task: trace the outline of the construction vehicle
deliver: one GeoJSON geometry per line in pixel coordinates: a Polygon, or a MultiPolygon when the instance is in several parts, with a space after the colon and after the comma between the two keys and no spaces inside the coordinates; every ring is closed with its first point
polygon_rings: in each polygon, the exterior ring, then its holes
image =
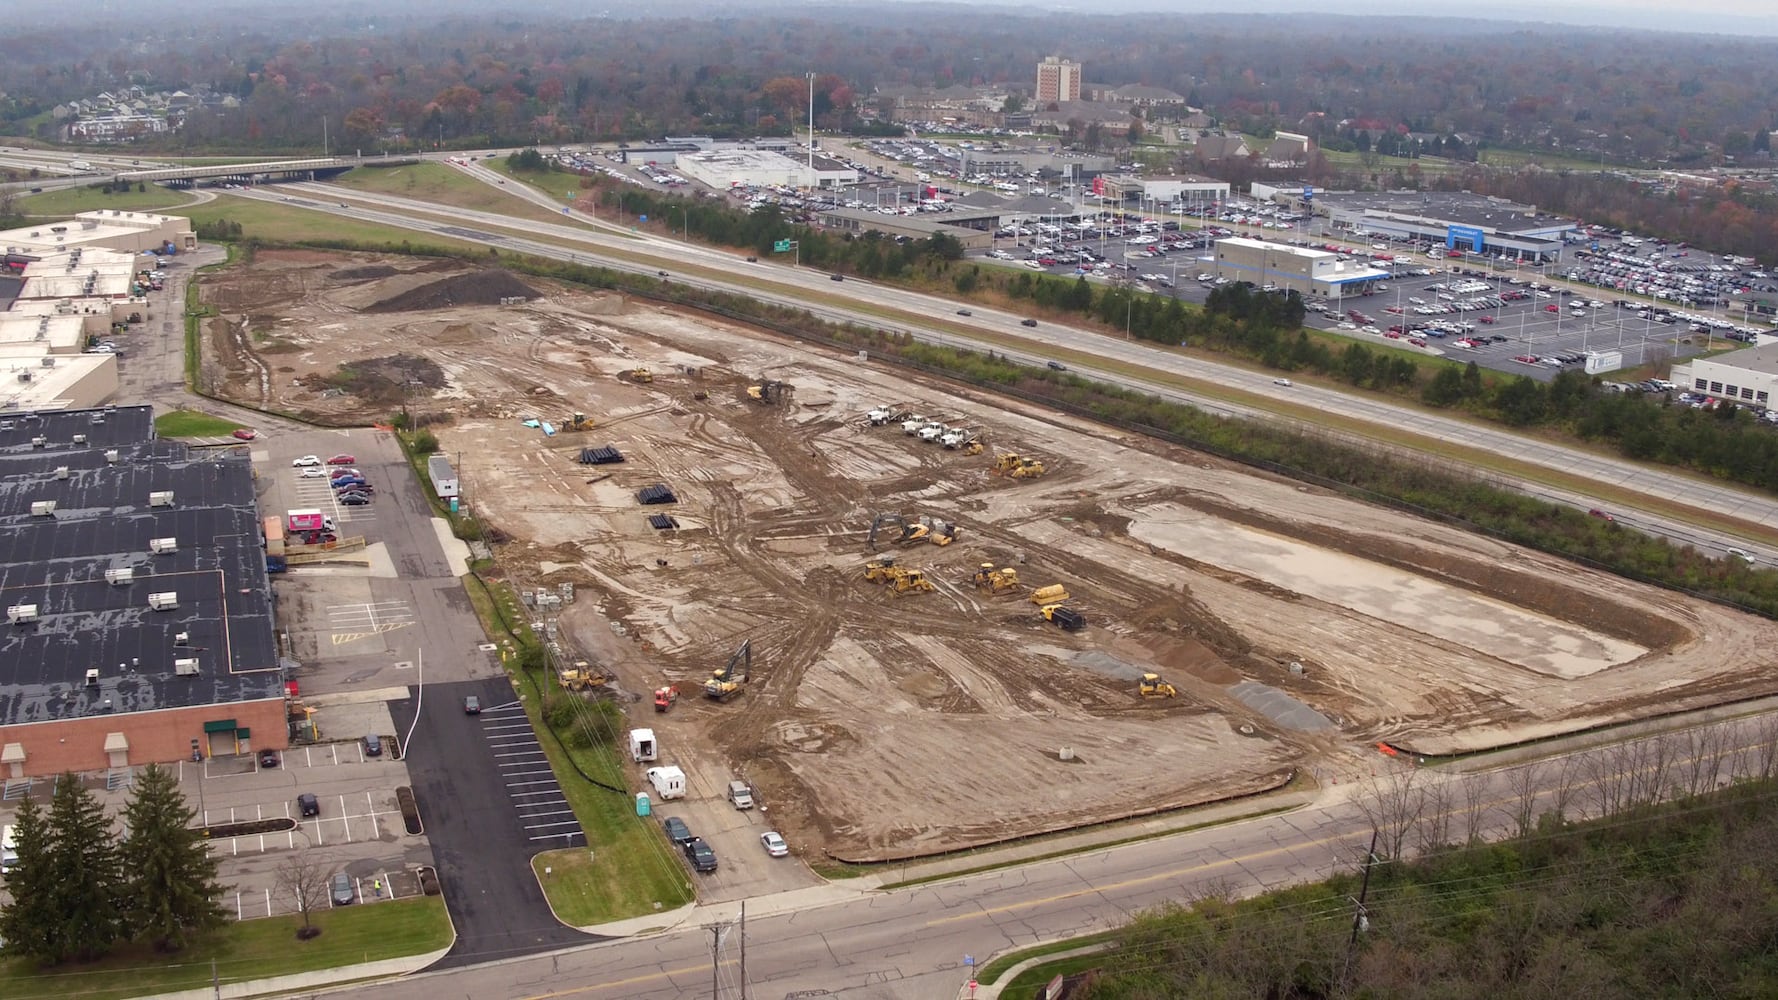
{"type": "Polygon", "coordinates": [[[961,446],[961,450],[965,455],[972,456],[983,453],[984,445],[979,439],[969,441],[961,446]]]}
{"type": "Polygon", "coordinates": [[[868,582],[887,583],[891,581],[895,575],[894,556],[885,556],[866,563],[865,570],[865,578],[868,582]]]}
{"type": "Polygon", "coordinates": [[[957,528],[955,524],[934,519],[928,519],[923,517],[920,521],[930,529],[925,537],[932,543],[941,547],[949,545],[956,538],[957,528]]]}
{"type": "Polygon", "coordinates": [[[1056,583],[1035,590],[1030,597],[1031,602],[1040,606],[1059,604],[1071,599],[1063,584],[1056,583]]]}
{"type": "Polygon", "coordinates": [[[1144,698],[1173,698],[1178,695],[1173,685],[1163,681],[1156,673],[1144,673],[1139,682],[1139,693],[1144,698]]]}
{"type": "Polygon", "coordinates": [[[1007,474],[1020,467],[1023,458],[1017,453],[999,453],[991,471],[998,474],[1007,474]]]}
{"type": "Polygon", "coordinates": [[[1083,628],[1085,624],[1084,616],[1076,610],[1061,604],[1048,604],[1041,607],[1040,613],[1043,618],[1057,625],[1065,631],[1077,631],[1083,628]]]}
{"type": "Polygon", "coordinates": [[[562,422],[559,430],[565,432],[591,430],[594,426],[594,422],[587,414],[576,412],[562,422]]]}
{"type": "Polygon", "coordinates": [[[917,435],[919,440],[930,443],[939,442],[951,429],[940,421],[930,421],[919,429],[917,435]]]}
{"type": "Polygon", "coordinates": [[[1037,478],[1045,474],[1046,470],[1042,462],[1037,460],[1022,460],[1020,464],[1008,473],[1011,478],[1020,479],[1037,478]]]}
{"type": "Polygon", "coordinates": [[[952,428],[941,437],[940,442],[946,449],[957,449],[975,441],[977,433],[965,428],[952,428]]]}
{"type": "Polygon", "coordinates": [[[930,592],[936,589],[934,584],[926,578],[922,570],[903,570],[898,567],[896,576],[893,581],[893,590],[897,595],[930,592]]]}
{"type": "Polygon", "coordinates": [[[895,540],[901,541],[906,539],[910,529],[908,522],[898,513],[878,514],[872,521],[867,540],[868,544],[874,552],[880,529],[885,525],[893,523],[900,529],[900,534],[895,540]]]}
{"type": "Polygon", "coordinates": [[[780,381],[772,380],[763,380],[759,383],[749,386],[746,393],[751,399],[764,403],[771,403],[778,402],[789,388],[788,384],[780,381]]]}
{"type": "Polygon", "coordinates": [[[926,417],[916,414],[908,414],[901,422],[901,427],[906,435],[915,436],[928,421],[926,417]]]}
{"type": "Polygon", "coordinates": [[[747,640],[738,648],[725,665],[713,671],[711,677],[704,683],[704,693],[707,698],[721,702],[727,700],[739,691],[750,679],[751,665],[751,641],[747,640]],[[738,676],[736,671],[737,665],[741,668],[738,676]]]}
{"type": "Polygon", "coordinates": [[[977,588],[995,594],[1006,594],[1021,588],[1016,569],[1007,566],[996,570],[992,563],[982,563],[971,581],[977,588]]]}
{"type": "Polygon", "coordinates": [[[604,687],[610,681],[610,677],[584,660],[578,660],[570,667],[563,667],[558,670],[558,679],[563,689],[570,691],[582,691],[604,687]]]}
{"type": "Polygon", "coordinates": [[[646,366],[642,366],[634,369],[629,373],[631,380],[638,383],[652,383],[653,376],[650,370],[646,366]]]}
{"type": "Polygon", "coordinates": [[[675,703],[678,695],[678,685],[669,685],[654,690],[654,705],[656,713],[667,713],[675,703]]]}
{"type": "Polygon", "coordinates": [[[911,415],[905,411],[885,405],[879,405],[868,412],[867,418],[872,426],[883,426],[893,422],[898,423],[911,415]]]}

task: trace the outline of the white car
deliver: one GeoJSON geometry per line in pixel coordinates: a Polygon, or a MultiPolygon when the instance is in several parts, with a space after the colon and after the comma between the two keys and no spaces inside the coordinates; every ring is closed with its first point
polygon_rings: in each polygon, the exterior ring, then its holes
{"type": "Polygon", "coordinates": [[[789,852],[788,845],[776,831],[768,831],[761,834],[760,840],[770,856],[775,857],[786,857],[789,852]]]}
{"type": "Polygon", "coordinates": [[[1289,378],[1275,378],[1271,381],[1276,385],[1286,387],[1290,387],[1294,384],[1289,378]]]}
{"type": "Polygon", "coordinates": [[[321,478],[327,475],[326,471],[322,468],[318,466],[309,466],[303,468],[300,474],[300,478],[321,478]]]}
{"type": "Polygon", "coordinates": [[[292,466],[297,468],[312,467],[317,467],[323,464],[322,459],[316,455],[311,454],[297,458],[292,461],[292,466]]]}

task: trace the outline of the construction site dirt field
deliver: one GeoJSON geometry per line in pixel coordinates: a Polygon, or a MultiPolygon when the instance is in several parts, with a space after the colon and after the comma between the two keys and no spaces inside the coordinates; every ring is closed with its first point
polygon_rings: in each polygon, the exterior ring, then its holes
{"type": "Polygon", "coordinates": [[[262,252],[253,263],[206,279],[204,298],[223,312],[206,333],[206,378],[235,399],[347,422],[384,419],[402,405],[446,418],[435,430],[462,477],[465,503],[498,537],[499,568],[520,589],[576,585],[555,621],[571,652],[611,671],[636,723],[657,729],[666,759],[687,769],[694,793],[714,794],[733,775],[753,782],[780,830],[846,859],[900,858],[1250,793],[1285,781],[1294,770],[1383,742],[1425,755],[1473,750],[1778,691],[1766,663],[1778,625],[1481,537],[1074,419],[705,317],[455,265],[350,255],[262,252]],[[865,419],[880,404],[978,432],[986,450],[971,455],[865,419]],[[875,554],[866,537],[879,513],[956,526],[952,544],[898,543],[903,527],[884,524],[875,554]],[[702,697],[703,682],[749,640],[753,667],[737,695],[721,703],[702,697]],[[865,577],[865,562],[881,554],[925,575],[935,590],[903,594],[865,577]],[[1087,627],[1069,632],[1042,618],[1030,592],[1061,583],[1087,627]],[[1014,569],[1021,586],[998,596],[971,584],[980,565],[1014,569]],[[1042,461],[1045,474],[1021,479],[992,471],[1003,451],[1042,461]],[[1142,698],[1137,681],[1152,670],[1178,689],[1175,698],[1142,698]],[[646,694],[674,682],[685,692],[670,713],[656,715],[646,694]],[[622,464],[581,465],[581,450],[611,445],[622,464]],[[643,506],[636,493],[658,483],[678,502],[643,506]],[[565,430],[576,411],[592,418],[592,430],[565,430]]]}

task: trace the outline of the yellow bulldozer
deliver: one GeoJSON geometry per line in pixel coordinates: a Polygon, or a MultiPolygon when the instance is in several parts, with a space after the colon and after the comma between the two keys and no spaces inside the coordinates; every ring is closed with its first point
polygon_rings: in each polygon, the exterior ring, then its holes
{"type": "Polygon", "coordinates": [[[1040,606],[1060,604],[1071,599],[1063,584],[1055,583],[1035,590],[1030,597],[1031,602],[1040,606]]]}
{"type": "Polygon", "coordinates": [[[891,582],[895,575],[895,561],[893,556],[885,556],[868,562],[865,566],[865,578],[868,582],[885,583],[891,582]]]}
{"type": "Polygon", "coordinates": [[[1017,453],[1003,453],[998,455],[992,470],[993,473],[1016,479],[1036,478],[1045,474],[1046,469],[1041,461],[1025,458],[1017,453]]]}
{"type": "Polygon", "coordinates": [[[559,430],[565,432],[591,430],[594,426],[594,420],[586,414],[577,412],[570,415],[570,417],[562,421],[559,430]]]}
{"type": "Polygon", "coordinates": [[[601,688],[608,684],[611,678],[606,674],[594,667],[588,661],[580,660],[574,663],[572,667],[563,667],[558,670],[558,679],[563,689],[570,691],[582,691],[601,688]]]}
{"type": "Polygon", "coordinates": [[[1042,462],[1037,460],[1023,460],[1019,466],[1008,473],[1011,478],[1018,479],[1025,479],[1041,477],[1045,474],[1046,470],[1042,462]]]}
{"type": "Polygon", "coordinates": [[[1144,699],[1157,698],[1173,698],[1178,695],[1173,685],[1164,681],[1156,673],[1144,673],[1139,682],[1139,693],[1144,699]]]}
{"type": "Polygon", "coordinates": [[[982,563],[971,580],[977,589],[987,591],[994,594],[1005,594],[1021,588],[1016,569],[1009,567],[996,569],[992,563],[982,563]]]}
{"type": "Polygon", "coordinates": [[[638,383],[652,383],[654,377],[649,369],[644,366],[640,366],[630,371],[629,376],[632,381],[638,383]]]}
{"type": "Polygon", "coordinates": [[[992,468],[992,472],[1004,474],[1008,473],[1019,467],[1022,461],[1021,456],[1017,453],[999,453],[992,468]]]}
{"type": "Polygon", "coordinates": [[[934,584],[926,578],[922,570],[905,570],[898,568],[896,574],[892,582],[893,590],[897,595],[930,592],[936,589],[934,584]]]}

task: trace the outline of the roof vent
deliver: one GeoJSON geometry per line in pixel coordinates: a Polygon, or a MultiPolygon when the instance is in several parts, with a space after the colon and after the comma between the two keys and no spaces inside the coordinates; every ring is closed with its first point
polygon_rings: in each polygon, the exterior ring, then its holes
{"type": "Polygon", "coordinates": [[[31,515],[35,517],[44,517],[53,515],[57,507],[57,502],[53,500],[46,500],[42,501],[34,501],[31,505],[31,515]]]}
{"type": "Polygon", "coordinates": [[[174,493],[171,491],[157,491],[149,493],[149,507],[168,507],[173,506],[174,498],[174,493]]]}
{"type": "Polygon", "coordinates": [[[178,608],[178,597],[177,592],[158,592],[149,594],[148,603],[151,610],[160,611],[174,610],[178,608]]]}
{"type": "Polygon", "coordinates": [[[84,445],[89,441],[86,434],[75,434],[72,439],[74,444],[84,445]]]}
{"type": "Polygon", "coordinates": [[[120,452],[115,449],[111,449],[104,452],[104,457],[108,464],[116,464],[120,458],[120,452]]]}
{"type": "Polygon", "coordinates": [[[71,471],[69,466],[57,466],[54,471],[54,478],[58,480],[65,480],[70,479],[71,471]]]}
{"type": "MultiPolygon", "coordinates": [[[[32,447],[41,449],[46,447],[48,442],[46,437],[39,435],[33,437],[31,441],[32,447]]],[[[24,375],[29,373],[20,373],[24,375]]]]}
{"type": "Polygon", "coordinates": [[[21,604],[7,607],[7,615],[9,623],[16,625],[21,625],[33,623],[39,620],[38,606],[34,604],[21,604]]]}
{"type": "Polygon", "coordinates": [[[33,381],[33,373],[28,370],[22,370],[17,373],[17,380],[21,383],[29,383],[33,381]]]}
{"type": "Polygon", "coordinates": [[[176,537],[151,538],[149,545],[150,552],[156,554],[168,554],[177,552],[178,547],[176,537]]]}
{"type": "Polygon", "coordinates": [[[97,668],[88,668],[85,673],[85,681],[87,686],[95,688],[99,686],[100,672],[97,668]]]}
{"type": "Polygon", "coordinates": [[[199,666],[199,660],[194,657],[189,658],[176,658],[173,663],[176,676],[196,676],[200,673],[199,666]]]}
{"type": "Polygon", "coordinates": [[[174,637],[174,645],[177,647],[187,647],[191,646],[189,632],[177,632],[174,637]]]}
{"type": "Polygon", "coordinates": [[[116,585],[127,585],[131,583],[134,577],[133,568],[129,567],[106,569],[105,574],[107,582],[116,585]]]}
{"type": "Polygon", "coordinates": [[[91,416],[90,423],[94,425],[105,424],[105,415],[102,411],[98,413],[95,413],[91,416]]]}
{"type": "Polygon", "coordinates": [[[47,356],[40,359],[41,368],[54,368],[56,364],[56,358],[47,356]]]}

